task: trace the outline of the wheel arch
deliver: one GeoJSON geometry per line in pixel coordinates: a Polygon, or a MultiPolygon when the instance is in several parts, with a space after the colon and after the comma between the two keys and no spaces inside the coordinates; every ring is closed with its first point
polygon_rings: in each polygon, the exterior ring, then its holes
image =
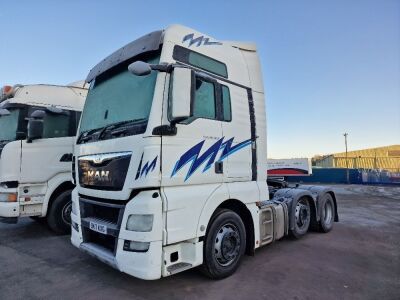
{"type": "Polygon", "coordinates": [[[295,205],[292,204],[297,202],[303,197],[307,199],[310,206],[311,222],[314,218],[315,221],[319,220],[319,214],[317,208],[316,200],[313,196],[311,192],[303,189],[284,188],[277,191],[274,195],[272,201],[282,202],[286,203],[288,207],[289,223],[289,229],[292,230],[294,229],[295,219],[295,205]]]}
{"type": "Polygon", "coordinates": [[[209,228],[209,227],[219,209],[228,209],[238,214],[242,220],[244,224],[246,232],[246,248],[245,253],[248,255],[254,255],[255,250],[254,243],[255,245],[255,240],[254,223],[252,215],[250,211],[246,205],[242,202],[236,199],[228,199],[219,204],[219,205],[214,211],[207,225],[207,233],[209,228]]]}
{"type": "Polygon", "coordinates": [[[42,215],[43,217],[47,215],[48,210],[51,206],[51,205],[55,198],[63,192],[69,189],[73,190],[76,186],[71,182],[70,177],[70,175],[59,174],[59,175],[51,179],[48,183],[48,187],[42,209],[42,215]]]}
{"type": "Polygon", "coordinates": [[[51,208],[53,202],[59,195],[68,190],[72,190],[71,191],[75,188],[75,185],[71,183],[73,182],[68,181],[61,183],[53,192],[50,197],[49,201],[48,208],[51,208]]]}
{"type": "MultiPolygon", "coordinates": [[[[326,194],[329,194],[332,198],[334,203],[334,207],[335,211],[334,212],[334,221],[336,222],[340,221],[339,220],[337,205],[337,201],[336,196],[334,192],[330,187],[324,186],[307,186],[301,185],[297,188],[307,190],[316,195],[317,202],[326,194]]],[[[318,213],[317,217],[319,222],[321,212],[321,208],[318,202],[317,204],[318,209],[317,213],[318,213]]]]}

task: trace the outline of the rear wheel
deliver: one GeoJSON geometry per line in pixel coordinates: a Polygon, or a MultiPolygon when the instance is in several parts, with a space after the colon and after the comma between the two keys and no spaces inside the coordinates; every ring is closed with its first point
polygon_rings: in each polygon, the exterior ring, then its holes
{"type": "Polygon", "coordinates": [[[221,279],[229,276],[234,273],[240,264],[241,258],[245,252],[246,242],[246,233],[244,224],[239,215],[232,211],[224,209],[217,212],[217,213],[213,219],[206,236],[203,257],[204,261],[202,267],[202,271],[209,277],[215,279],[221,279]]]}
{"type": "Polygon", "coordinates": [[[300,238],[306,234],[308,230],[310,225],[311,215],[310,206],[307,198],[303,197],[304,198],[301,198],[296,202],[294,207],[295,211],[294,224],[293,228],[291,231],[291,235],[296,238],[300,238]]]}
{"type": "Polygon", "coordinates": [[[330,194],[326,194],[321,204],[321,208],[320,225],[320,230],[325,233],[329,232],[333,228],[334,216],[334,204],[332,196],[330,194]]]}
{"type": "Polygon", "coordinates": [[[70,233],[71,227],[71,212],[72,208],[71,195],[72,190],[69,190],[64,192],[59,195],[54,199],[48,212],[47,218],[47,222],[49,226],[55,233],[60,234],[66,234],[70,233]]]}

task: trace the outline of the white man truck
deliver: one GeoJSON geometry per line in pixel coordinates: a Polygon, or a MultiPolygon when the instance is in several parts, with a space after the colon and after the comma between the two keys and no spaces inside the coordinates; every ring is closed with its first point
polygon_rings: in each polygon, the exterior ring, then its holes
{"type": "Polygon", "coordinates": [[[45,85],[26,85],[6,86],[1,90],[0,101],[0,221],[8,223],[16,223],[19,217],[31,217],[44,220],[45,217],[49,226],[56,233],[68,233],[70,229],[71,193],[74,187],[71,181],[71,169],[73,148],[77,127],[87,92],[83,82],[77,82],[67,86],[45,85]]]}
{"type": "Polygon", "coordinates": [[[181,25],[173,25],[164,30],[150,33],[118,50],[93,68],[86,79],[90,86],[81,120],[74,152],[76,186],[72,195],[73,202],[71,218],[72,231],[71,242],[77,247],[120,271],[142,279],[156,279],[198,266],[211,278],[221,278],[231,275],[237,268],[244,253],[253,255],[256,249],[277,240],[290,233],[297,238],[303,236],[311,226],[326,232],[332,228],[333,221],[338,219],[334,192],[325,187],[307,187],[285,188],[281,186],[268,187],[265,168],[267,147],[265,102],[261,68],[255,45],[246,43],[219,41],[181,25]]]}

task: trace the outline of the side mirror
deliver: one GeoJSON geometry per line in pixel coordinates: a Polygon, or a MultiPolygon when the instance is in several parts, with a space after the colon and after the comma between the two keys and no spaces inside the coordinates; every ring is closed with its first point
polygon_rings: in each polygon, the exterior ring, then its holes
{"type": "Polygon", "coordinates": [[[27,135],[27,142],[30,143],[34,140],[37,139],[41,139],[43,136],[44,125],[43,118],[45,117],[46,113],[42,110],[37,110],[32,113],[30,118],[29,118],[27,130],[28,134],[27,135]]]}
{"type": "Polygon", "coordinates": [[[192,103],[194,96],[194,89],[192,85],[194,82],[194,71],[188,68],[176,67],[173,72],[172,81],[172,89],[170,105],[170,115],[173,121],[176,122],[189,118],[193,115],[192,103]]]}
{"type": "Polygon", "coordinates": [[[5,116],[10,115],[10,111],[6,109],[0,109],[0,116],[5,116]]]}
{"type": "Polygon", "coordinates": [[[129,72],[137,76],[145,76],[150,74],[152,70],[151,66],[147,63],[142,61],[136,61],[129,65],[128,68],[129,72]]]}

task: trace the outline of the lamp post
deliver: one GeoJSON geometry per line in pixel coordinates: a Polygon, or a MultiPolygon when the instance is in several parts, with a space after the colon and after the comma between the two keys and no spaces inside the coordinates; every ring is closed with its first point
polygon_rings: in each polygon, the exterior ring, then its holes
{"type": "Polygon", "coordinates": [[[346,179],[348,185],[349,183],[349,175],[348,158],[348,154],[347,139],[348,133],[344,133],[343,135],[345,138],[345,151],[346,167],[346,179]]]}

